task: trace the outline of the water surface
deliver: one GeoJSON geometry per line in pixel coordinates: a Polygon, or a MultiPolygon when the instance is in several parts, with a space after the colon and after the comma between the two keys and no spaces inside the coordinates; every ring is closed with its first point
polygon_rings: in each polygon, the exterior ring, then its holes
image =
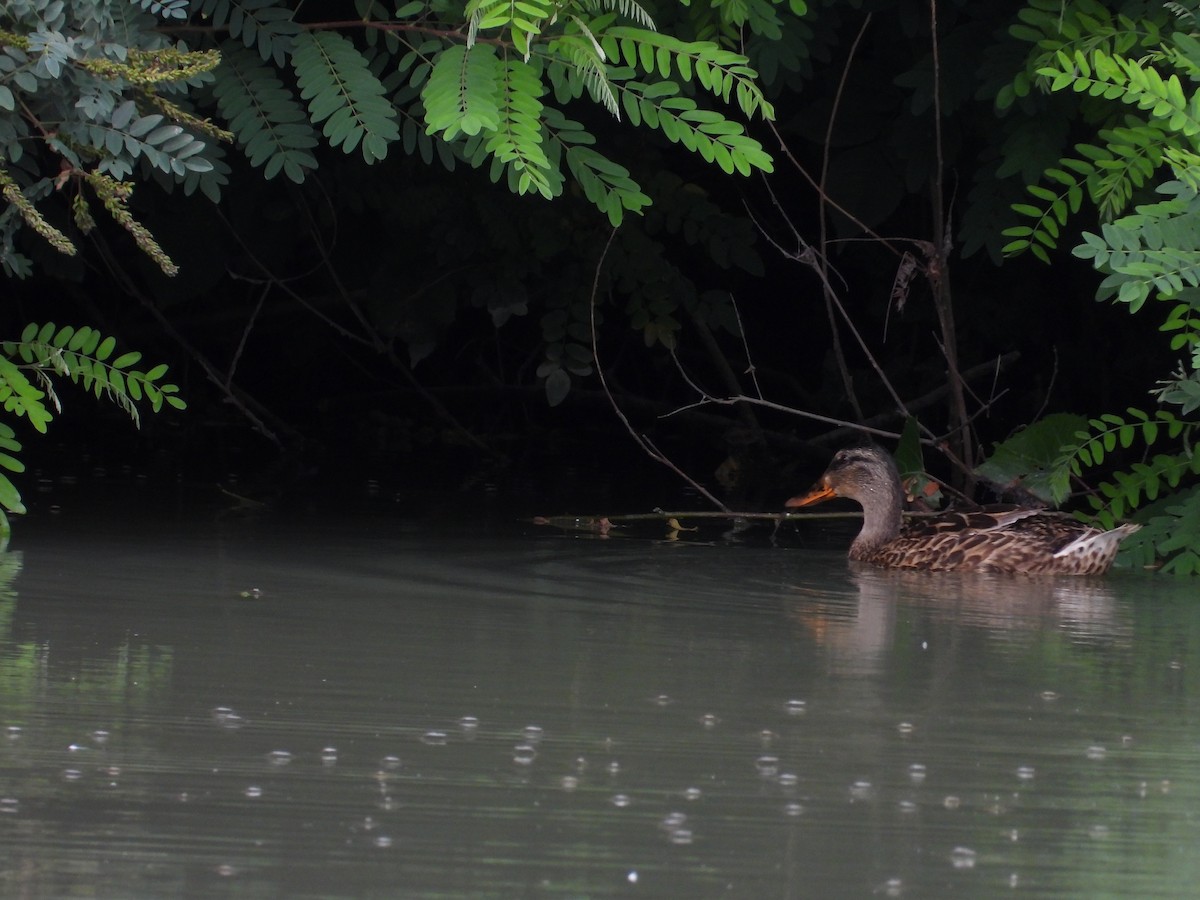
{"type": "Polygon", "coordinates": [[[23,528],[4,560],[7,589],[0,601],[0,891],[9,896],[564,897],[1187,896],[1200,878],[1200,697],[1196,675],[1200,617],[1194,586],[1121,572],[1105,579],[1031,579],[906,575],[851,568],[835,549],[575,538],[529,527],[440,531],[387,516],[360,520],[173,521],[23,528]]]}

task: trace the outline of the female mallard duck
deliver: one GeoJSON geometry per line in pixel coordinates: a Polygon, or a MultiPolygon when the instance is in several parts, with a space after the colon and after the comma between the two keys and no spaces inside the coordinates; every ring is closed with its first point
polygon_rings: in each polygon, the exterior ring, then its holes
{"type": "Polygon", "coordinates": [[[851,559],[883,567],[1032,574],[1098,574],[1109,570],[1121,540],[1141,526],[1129,523],[1109,531],[1088,527],[1067,515],[1042,509],[1001,506],[916,518],[902,527],[903,488],[899,473],[889,453],[876,446],[840,450],[811,491],[787,501],[788,508],[808,506],[837,496],[853,499],[863,507],[864,523],[848,554],[851,559]]]}

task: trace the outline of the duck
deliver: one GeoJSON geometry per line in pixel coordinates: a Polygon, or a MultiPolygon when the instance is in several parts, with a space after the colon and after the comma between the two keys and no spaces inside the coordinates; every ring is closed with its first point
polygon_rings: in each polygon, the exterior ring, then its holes
{"type": "Polygon", "coordinates": [[[1066,514],[1045,509],[1015,505],[999,505],[911,518],[906,524],[903,517],[904,491],[899,471],[891,455],[878,444],[839,450],[811,491],[785,501],[788,508],[807,507],[839,496],[859,502],[863,510],[863,527],[849,548],[849,559],[879,567],[986,573],[1088,575],[1105,573],[1111,567],[1121,541],[1142,526],[1130,522],[1109,530],[1091,527],[1066,514]]]}

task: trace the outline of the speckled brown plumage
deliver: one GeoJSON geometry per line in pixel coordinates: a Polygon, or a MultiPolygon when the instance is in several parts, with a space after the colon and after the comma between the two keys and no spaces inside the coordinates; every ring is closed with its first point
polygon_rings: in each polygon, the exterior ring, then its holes
{"type": "Polygon", "coordinates": [[[834,497],[848,497],[863,505],[864,526],[850,548],[849,558],[882,567],[1031,574],[1099,574],[1110,569],[1121,540],[1140,526],[1129,523],[1107,532],[1092,528],[1062,513],[1014,506],[985,507],[978,510],[914,517],[905,525],[902,518],[903,491],[899,474],[890,456],[880,448],[871,446],[841,450],[811,492],[787,501],[789,507],[807,506],[834,497]]]}

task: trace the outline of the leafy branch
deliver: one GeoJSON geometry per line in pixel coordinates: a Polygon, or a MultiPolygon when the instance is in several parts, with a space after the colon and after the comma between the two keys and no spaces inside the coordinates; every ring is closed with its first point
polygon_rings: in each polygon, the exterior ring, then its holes
{"type": "MultiPolygon", "coordinates": [[[[168,366],[161,364],[145,370],[136,367],[142,360],[141,352],[129,351],[115,356],[117,340],[89,327],[57,327],[52,323],[29,323],[19,339],[0,342],[0,402],[5,412],[28,421],[37,432],[45,433],[55,414],[61,412],[62,405],[54,384],[54,377],[67,378],[98,398],[107,398],[128,414],[140,428],[139,403],[145,402],[157,414],[165,405],[180,410],[187,408],[177,385],[163,380],[168,366]]],[[[14,455],[22,450],[13,430],[6,422],[0,425],[0,467],[14,473],[24,472],[24,466],[14,455]]],[[[0,472],[0,506],[12,514],[25,512],[19,492],[6,475],[0,472]]]]}

